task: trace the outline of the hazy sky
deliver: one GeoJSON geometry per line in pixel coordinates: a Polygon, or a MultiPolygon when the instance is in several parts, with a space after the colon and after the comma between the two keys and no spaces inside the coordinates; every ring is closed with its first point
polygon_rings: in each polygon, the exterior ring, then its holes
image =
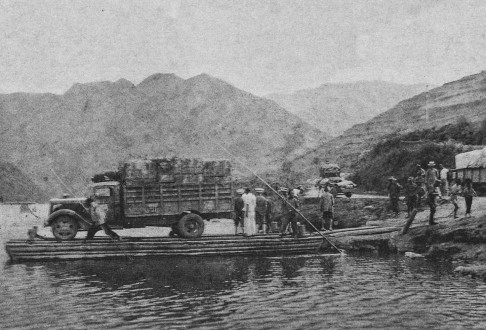
{"type": "Polygon", "coordinates": [[[223,79],[242,89],[261,95],[314,87],[327,82],[350,82],[360,80],[382,80],[403,83],[429,83],[438,85],[486,69],[486,1],[406,0],[394,1],[298,0],[250,1],[241,0],[189,1],[60,1],[0,1],[0,75],[0,94],[19,91],[64,93],[73,83],[125,78],[135,83],[156,72],[174,73],[186,79],[203,72],[223,79]]]}

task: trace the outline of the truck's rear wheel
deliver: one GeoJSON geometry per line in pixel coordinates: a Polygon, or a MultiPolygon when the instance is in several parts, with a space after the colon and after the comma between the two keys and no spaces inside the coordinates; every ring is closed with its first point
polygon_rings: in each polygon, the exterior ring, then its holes
{"type": "Polygon", "coordinates": [[[178,224],[178,234],[186,238],[191,238],[200,237],[204,230],[204,221],[199,215],[192,213],[184,215],[179,221],[178,224]]]}
{"type": "Polygon", "coordinates": [[[67,215],[60,215],[52,222],[51,226],[52,232],[55,238],[59,240],[72,240],[76,236],[78,229],[78,225],[77,221],[73,218],[67,215]]]}
{"type": "Polygon", "coordinates": [[[345,192],[344,195],[349,198],[352,196],[352,192],[345,192]]]}

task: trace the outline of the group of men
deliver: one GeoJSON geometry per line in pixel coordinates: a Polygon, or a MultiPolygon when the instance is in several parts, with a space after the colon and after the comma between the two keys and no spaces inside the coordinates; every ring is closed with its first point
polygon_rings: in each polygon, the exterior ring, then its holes
{"type": "Polygon", "coordinates": [[[235,227],[235,236],[239,233],[240,229],[245,236],[252,236],[259,232],[263,233],[267,233],[270,227],[270,221],[272,209],[272,204],[266,196],[266,194],[263,188],[256,188],[255,191],[257,195],[255,196],[249,187],[244,189],[238,189],[236,192],[238,196],[235,200],[234,209],[235,215],[234,219],[235,227]]]}
{"type": "MultiPolygon", "coordinates": [[[[246,236],[251,236],[259,233],[266,234],[273,231],[272,224],[273,203],[272,202],[263,188],[255,188],[256,197],[252,192],[250,188],[236,190],[238,196],[235,200],[234,209],[235,216],[234,220],[235,228],[235,235],[242,234],[246,236]]],[[[299,196],[302,192],[302,188],[298,187],[294,189],[290,189],[282,187],[278,189],[278,197],[280,201],[280,231],[281,235],[286,235],[289,224],[292,236],[298,236],[298,215],[300,207],[300,203],[299,196]]]]}
{"type": "Polygon", "coordinates": [[[389,177],[388,190],[392,212],[393,211],[397,217],[399,214],[399,204],[400,191],[404,189],[407,206],[407,216],[410,218],[415,216],[417,207],[421,205],[423,199],[425,199],[430,209],[429,222],[430,226],[435,224],[434,217],[437,206],[437,197],[442,199],[449,195],[448,170],[440,163],[437,170],[435,161],[430,161],[427,165],[427,170],[423,169],[418,163],[416,167],[415,177],[410,175],[404,187],[400,185],[395,177],[389,177]]]}
{"type": "MultiPolygon", "coordinates": [[[[295,237],[299,236],[299,216],[301,205],[299,196],[304,192],[300,185],[299,187],[292,189],[282,187],[278,188],[278,201],[280,205],[280,214],[272,218],[272,212],[274,212],[273,204],[263,188],[255,188],[256,197],[249,188],[241,189],[236,190],[238,196],[235,200],[234,209],[235,216],[234,220],[235,228],[235,235],[242,234],[246,236],[251,236],[260,233],[265,234],[274,231],[277,221],[272,227],[272,220],[279,220],[279,229],[281,236],[287,235],[288,233],[295,237]]],[[[321,230],[332,230],[333,224],[334,196],[330,191],[329,187],[326,186],[320,196],[320,209],[323,216],[322,221],[321,230]]]]}

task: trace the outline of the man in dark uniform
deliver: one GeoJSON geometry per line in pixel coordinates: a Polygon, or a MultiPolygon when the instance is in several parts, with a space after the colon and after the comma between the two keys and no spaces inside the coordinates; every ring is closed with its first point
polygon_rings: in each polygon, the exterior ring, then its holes
{"type": "Polygon", "coordinates": [[[419,189],[418,185],[414,182],[414,177],[409,177],[407,182],[405,186],[405,192],[407,207],[407,212],[409,218],[417,206],[417,204],[418,196],[420,187],[419,189]]]}
{"type": "Polygon", "coordinates": [[[236,192],[238,196],[238,197],[235,198],[234,203],[234,219],[235,231],[235,235],[238,235],[238,230],[239,226],[242,230],[242,234],[243,233],[244,205],[244,201],[242,197],[244,190],[239,188],[236,192]]]}
{"type": "Polygon", "coordinates": [[[268,201],[267,200],[263,195],[264,189],[262,188],[255,188],[255,192],[257,193],[256,199],[256,203],[255,212],[256,223],[258,227],[258,232],[263,232],[264,234],[266,230],[267,220],[266,222],[267,205],[268,201]]]}
{"type": "Polygon", "coordinates": [[[439,194],[435,190],[431,192],[429,192],[428,197],[427,199],[430,210],[429,221],[429,225],[434,225],[438,224],[434,221],[434,217],[436,210],[437,205],[436,204],[436,198],[439,194]]]}
{"type": "Polygon", "coordinates": [[[392,210],[395,214],[397,217],[399,214],[399,202],[400,190],[402,187],[397,181],[397,179],[392,176],[388,178],[389,182],[388,186],[388,190],[390,199],[391,207],[392,210]]]}
{"type": "Polygon", "coordinates": [[[265,217],[267,226],[266,229],[266,233],[268,233],[272,231],[271,223],[272,221],[272,215],[273,207],[272,200],[268,197],[266,192],[264,192],[263,195],[265,197],[267,201],[267,205],[265,217]]]}
{"type": "Polygon", "coordinates": [[[300,208],[300,202],[298,198],[294,196],[293,191],[291,190],[288,197],[287,201],[287,211],[288,209],[287,215],[283,216],[281,230],[281,236],[284,236],[286,228],[290,222],[293,237],[298,237],[297,213],[300,208]]]}
{"type": "Polygon", "coordinates": [[[422,168],[420,164],[416,164],[415,182],[419,188],[418,190],[417,201],[416,206],[419,207],[422,205],[422,197],[426,195],[425,178],[426,171],[422,168]]]}

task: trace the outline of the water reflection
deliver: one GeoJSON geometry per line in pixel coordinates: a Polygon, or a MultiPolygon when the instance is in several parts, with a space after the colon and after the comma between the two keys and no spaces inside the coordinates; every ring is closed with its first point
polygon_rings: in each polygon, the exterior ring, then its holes
{"type": "Polygon", "coordinates": [[[309,255],[292,257],[182,258],[155,258],[127,260],[109,260],[15,264],[5,266],[2,273],[2,291],[0,309],[7,315],[0,320],[1,328],[36,328],[40,323],[53,329],[78,328],[189,328],[193,327],[224,328],[317,328],[410,327],[421,328],[447,326],[453,327],[480,324],[485,308],[483,296],[486,292],[485,284],[453,275],[451,263],[408,259],[398,256],[354,255],[339,257],[309,255]]]}

